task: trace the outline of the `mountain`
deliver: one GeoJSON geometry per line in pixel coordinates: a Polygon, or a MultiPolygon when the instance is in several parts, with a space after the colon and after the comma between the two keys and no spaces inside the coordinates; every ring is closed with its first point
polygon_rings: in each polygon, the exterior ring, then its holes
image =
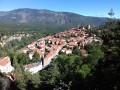
{"type": "Polygon", "coordinates": [[[61,27],[64,29],[68,28],[75,27],[78,25],[85,25],[89,24],[93,26],[98,26],[102,24],[106,21],[106,18],[96,17],[85,16],[73,13],[67,12],[57,12],[49,10],[41,9],[42,10],[34,9],[24,8],[20,9],[17,9],[9,11],[0,11],[0,26],[4,27],[1,29],[3,30],[3,28],[6,30],[8,30],[12,28],[12,30],[14,26],[16,28],[13,29],[18,29],[18,27],[20,27],[19,29],[26,29],[27,26],[27,29],[31,29],[32,28],[33,30],[33,26],[36,30],[36,27],[39,28],[41,27],[41,29],[45,30],[51,27],[53,27],[50,29],[57,29],[61,27]],[[12,24],[13,26],[11,26],[12,24]],[[22,28],[21,27],[22,24],[22,28]],[[23,28],[24,27],[26,28],[23,28]]]}

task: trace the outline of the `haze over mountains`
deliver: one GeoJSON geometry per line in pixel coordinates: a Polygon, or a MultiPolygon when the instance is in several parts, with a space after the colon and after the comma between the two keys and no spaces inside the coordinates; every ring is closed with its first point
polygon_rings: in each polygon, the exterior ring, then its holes
{"type": "Polygon", "coordinates": [[[80,24],[81,25],[85,25],[89,24],[94,26],[98,26],[102,24],[106,21],[106,18],[97,17],[93,17],[85,16],[73,13],[67,12],[57,12],[48,10],[40,9],[42,10],[35,9],[23,8],[21,9],[17,9],[9,11],[3,12],[5,11],[1,11],[0,14],[0,23],[9,24],[22,24],[22,23],[26,24],[47,25],[56,26],[54,25],[59,26],[63,26],[67,25],[65,26],[69,25],[69,26],[71,25],[72,26],[80,24]]]}

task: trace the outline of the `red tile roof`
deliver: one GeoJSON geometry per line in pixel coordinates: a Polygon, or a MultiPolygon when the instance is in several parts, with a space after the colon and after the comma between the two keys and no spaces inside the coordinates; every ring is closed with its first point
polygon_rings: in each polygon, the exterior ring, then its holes
{"type": "Polygon", "coordinates": [[[6,66],[4,65],[8,64],[9,60],[9,57],[4,57],[0,58],[0,66],[6,66]]]}
{"type": "Polygon", "coordinates": [[[84,53],[88,52],[84,49],[81,49],[80,52],[84,53]]]}
{"type": "Polygon", "coordinates": [[[46,56],[45,59],[47,59],[53,56],[56,52],[56,50],[54,50],[50,51],[46,56]]]}
{"type": "Polygon", "coordinates": [[[46,52],[43,50],[38,49],[36,50],[38,54],[39,52],[40,57],[41,56],[46,52]]]}
{"type": "Polygon", "coordinates": [[[74,42],[69,42],[68,44],[71,46],[75,46],[78,45],[74,42]]]}

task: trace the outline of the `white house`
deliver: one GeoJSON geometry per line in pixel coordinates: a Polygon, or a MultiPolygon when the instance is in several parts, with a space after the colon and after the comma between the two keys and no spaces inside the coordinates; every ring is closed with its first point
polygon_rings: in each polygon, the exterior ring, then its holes
{"type": "Polygon", "coordinates": [[[67,49],[66,52],[66,54],[72,54],[72,49],[67,49]]]}
{"type": "Polygon", "coordinates": [[[31,60],[33,58],[34,52],[30,52],[29,55],[29,59],[31,60]]]}
{"type": "Polygon", "coordinates": [[[36,73],[41,70],[42,70],[42,62],[36,62],[38,63],[34,63],[28,64],[24,66],[25,70],[26,71],[32,72],[30,73],[32,74],[36,73]]]}
{"type": "Polygon", "coordinates": [[[59,47],[58,49],[53,50],[48,53],[45,57],[43,61],[44,67],[45,67],[50,64],[51,60],[54,58],[56,57],[54,56],[57,56],[59,51],[59,47]]]}
{"type": "Polygon", "coordinates": [[[14,67],[11,66],[11,62],[9,57],[8,56],[6,57],[1,57],[0,60],[0,70],[3,74],[4,71],[4,73],[8,73],[14,70],[14,67]]]}

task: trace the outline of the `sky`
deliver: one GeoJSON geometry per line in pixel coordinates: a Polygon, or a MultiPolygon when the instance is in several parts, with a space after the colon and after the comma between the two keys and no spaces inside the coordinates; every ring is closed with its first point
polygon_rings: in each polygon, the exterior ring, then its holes
{"type": "Polygon", "coordinates": [[[115,14],[114,17],[116,18],[120,18],[120,0],[0,0],[0,11],[9,11],[14,9],[23,8],[41,9],[46,9],[54,11],[58,11],[71,12],[87,16],[105,17],[109,17],[108,13],[110,10],[112,8],[115,14]]]}

